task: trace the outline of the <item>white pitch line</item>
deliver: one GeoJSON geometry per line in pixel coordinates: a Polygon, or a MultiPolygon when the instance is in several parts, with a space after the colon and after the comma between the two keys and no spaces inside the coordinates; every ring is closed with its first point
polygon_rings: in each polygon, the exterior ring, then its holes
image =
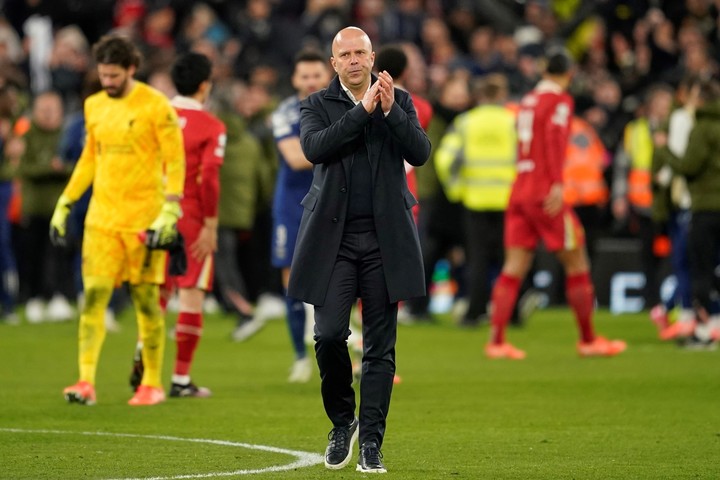
{"type": "Polygon", "coordinates": [[[295,457],[295,461],[285,465],[279,465],[256,469],[245,469],[226,472],[221,472],[190,474],[155,477],[146,477],[115,479],[111,480],[166,480],[224,477],[283,471],[312,466],[322,463],[324,459],[321,455],[309,452],[292,450],[269,446],[210,439],[187,438],[159,435],[148,435],[105,432],[78,432],[58,430],[6,428],[0,427],[0,432],[23,433],[58,434],[133,438],[210,444],[243,448],[264,451],[289,455],[295,457]]]}

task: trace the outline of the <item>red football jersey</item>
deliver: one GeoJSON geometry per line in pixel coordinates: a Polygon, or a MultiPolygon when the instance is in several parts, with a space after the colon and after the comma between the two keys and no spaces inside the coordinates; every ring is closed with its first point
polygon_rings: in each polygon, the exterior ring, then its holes
{"type": "Polygon", "coordinates": [[[418,120],[423,130],[427,131],[429,125],[433,115],[433,109],[431,104],[427,100],[420,96],[415,94],[411,94],[411,99],[417,114],[418,120]]]}
{"type": "MultiPolygon", "coordinates": [[[[427,100],[420,96],[415,94],[411,94],[411,99],[417,115],[419,123],[423,130],[427,131],[433,115],[433,109],[431,104],[427,100]]],[[[405,161],[405,166],[407,177],[408,187],[412,194],[417,198],[417,182],[416,175],[412,166],[405,161]]],[[[413,208],[413,216],[417,224],[420,205],[418,202],[413,208]]]]}
{"type": "Polygon", "coordinates": [[[525,203],[542,202],[547,195],[553,183],[562,183],[564,165],[569,135],[569,127],[574,108],[574,102],[571,96],[566,93],[554,82],[543,80],[530,92],[521,101],[517,117],[518,148],[517,167],[517,176],[512,189],[510,202],[525,203]]]}
{"type": "Polygon", "coordinates": [[[210,113],[203,111],[201,103],[186,97],[176,97],[171,101],[177,112],[183,133],[186,162],[186,171],[184,192],[181,204],[183,212],[183,218],[191,217],[201,221],[203,217],[217,217],[219,190],[219,169],[223,162],[226,140],[226,130],[224,124],[210,113]]]}

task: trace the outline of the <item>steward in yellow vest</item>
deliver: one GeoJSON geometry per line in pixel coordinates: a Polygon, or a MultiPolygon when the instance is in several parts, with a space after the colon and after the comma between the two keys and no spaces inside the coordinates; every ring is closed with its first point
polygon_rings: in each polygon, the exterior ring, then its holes
{"type": "Polygon", "coordinates": [[[515,162],[517,145],[514,113],[503,105],[491,104],[482,104],[458,116],[449,130],[443,138],[435,157],[435,167],[440,181],[449,200],[453,202],[462,202],[467,209],[477,211],[489,210],[502,211],[506,209],[512,183],[515,177],[515,162]]]}
{"type": "Polygon", "coordinates": [[[507,79],[499,74],[492,74],[480,80],[478,91],[479,102],[478,106],[457,117],[441,141],[435,156],[435,166],[439,179],[449,201],[462,203],[464,207],[464,231],[469,303],[468,310],[460,320],[460,325],[472,327],[487,319],[486,307],[489,301],[491,272],[498,271],[503,261],[503,246],[504,214],[508,204],[512,184],[516,174],[517,137],[515,123],[515,113],[504,105],[507,97],[507,79]]]}
{"type": "Polygon", "coordinates": [[[659,289],[657,284],[656,273],[658,260],[653,250],[657,230],[652,218],[652,161],[654,152],[653,135],[668,121],[675,91],[661,84],[651,88],[643,105],[642,115],[626,125],[622,145],[614,159],[612,195],[612,212],[615,219],[627,226],[628,233],[641,240],[642,247],[641,256],[642,266],[646,281],[643,293],[646,309],[659,302],[659,289]]]}

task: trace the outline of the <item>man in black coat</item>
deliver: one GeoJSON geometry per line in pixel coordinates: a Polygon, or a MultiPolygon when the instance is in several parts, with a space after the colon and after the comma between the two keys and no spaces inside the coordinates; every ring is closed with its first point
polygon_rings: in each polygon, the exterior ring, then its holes
{"type": "Polygon", "coordinates": [[[326,468],[341,469],[349,463],[353,445],[359,434],[361,446],[357,470],[368,472],[385,472],[380,453],[393,384],[398,301],[426,294],[418,236],[411,209],[417,202],[408,189],[403,160],[415,166],[425,164],[430,152],[430,142],[419,124],[409,93],[394,88],[392,76],[382,71],[375,78],[371,73],[375,56],[369,37],[359,28],[349,27],[340,31],[333,41],[331,62],[337,74],[328,87],[309,96],[301,105],[301,145],[307,159],[314,164],[314,178],[309,192],[301,202],[304,208],[291,269],[288,295],[315,305],[315,350],[321,377],[321,391],[326,412],[333,425],[325,458],[326,468]],[[355,416],[355,393],[352,387],[351,363],[347,345],[351,309],[359,296],[363,305],[363,357],[359,420],[355,416]]]}

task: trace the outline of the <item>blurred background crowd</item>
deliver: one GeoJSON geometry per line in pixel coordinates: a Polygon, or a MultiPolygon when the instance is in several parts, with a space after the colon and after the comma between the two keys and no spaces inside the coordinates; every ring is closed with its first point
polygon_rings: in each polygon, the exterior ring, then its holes
{"type": "MultiPolygon", "coordinates": [[[[653,282],[661,258],[668,255],[666,216],[659,212],[652,177],[632,174],[649,168],[654,143],[630,142],[640,125],[650,135],[666,123],[686,77],[711,78],[717,74],[720,51],[720,1],[704,0],[213,0],[0,0],[0,223],[3,316],[15,322],[19,305],[30,322],[75,318],[73,310],[79,290],[79,245],[63,250],[52,247],[47,240],[48,225],[55,203],[83,146],[72,120],[82,115],[82,99],[99,88],[90,55],[91,45],[107,32],[122,32],[134,39],[145,56],[138,77],[172,97],[175,93],[167,71],[177,52],[192,50],[207,54],[214,63],[212,109],[228,126],[228,149],[221,173],[220,230],[229,234],[218,256],[234,259],[244,281],[240,295],[254,305],[281,292],[279,275],[270,265],[270,206],[278,164],[269,117],[281,99],[293,93],[289,80],[295,54],[302,48],[315,48],[329,55],[332,38],[343,26],[357,25],[370,35],[375,51],[388,44],[400,44],[409,59],[402,87],[430,101],[434,112],[428,130],[434,148],[432,161],[415,172],[420,205],[419,226],[428,265],[436,280],[456,279],[453,295],[460,297],[468,291],[465,252],[464,214],[472,206],[446,191],[448,186],[433,162],[456,118],[489,98],[511,108],[537,82],[541,74],[543,53],[549,45],[563,44],[579,63],[572,88],[579,128],[571,143],[596,170],[578,169],[579,183],[596,180],[589,192],[582,189],[567,198],[575,204],[586,227],[591,258],[600,238],[630,238],[638,240],[646,282],[642,290],[645,309],[659,303],[659,286],[653,282]]],[[[420,321],[431,315],[429,298],[408,304],[403,319],[420,321]]],[[[225,287],[229,283],[219,280],[216,298],[228,312],[245,309],[225,287]]],[[[471,326],[483,322],[484,306],[470,314],[458,312],[458,322],[471,326]]],[[[119,294],[116,309],[124,303],[119,294]]]]}

